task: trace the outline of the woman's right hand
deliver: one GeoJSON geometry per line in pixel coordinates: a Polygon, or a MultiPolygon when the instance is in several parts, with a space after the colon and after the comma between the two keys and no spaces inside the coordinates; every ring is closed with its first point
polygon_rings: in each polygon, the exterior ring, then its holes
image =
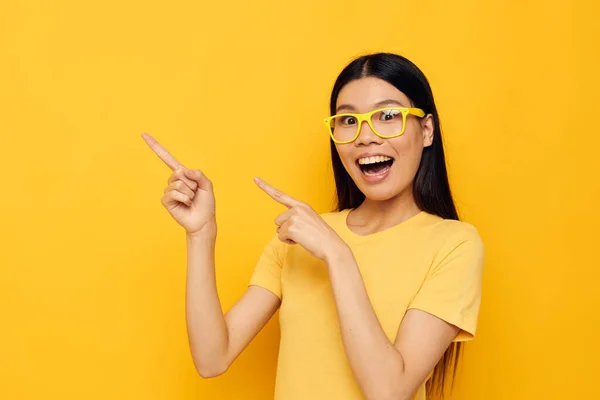
{"type": "Polygon", "coordinates": [[[164,195],[161,200],[162,204],[173,217],[186,231],[190,235],[206,233],[212,235],[216,234],[215,201],[212,183],[200,170],[190,170],[184,166],[153,138],[149,135],[144,133],[142,137],[163,162],[173,171],[168,180],[168,184],[164,191],[164,195]]]}

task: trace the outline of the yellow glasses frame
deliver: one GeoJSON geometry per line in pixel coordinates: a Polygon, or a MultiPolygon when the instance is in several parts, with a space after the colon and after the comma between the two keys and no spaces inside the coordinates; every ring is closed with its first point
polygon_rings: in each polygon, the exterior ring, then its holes
{"type": "Polygon", "coordinates": [[[425,112],[421,109],[417,108],[397,107],[387,107],[374,110],[364,113],[344,113],[331,116],[324,119],[325,124],[333,141],[338,144],[345,144],[353,142],[358,138],[363,122],[367,122],[372,131],[378,136],[385,139],[392,138],[400,136],[404,133],[406,125],[406,119],[408,114],[414,115],[421,118],[425,116],[425,112]],[[373,114],[388,110],[397,110],[402,114],[403,122],[401,132],[397,134],[388,136],[379,134],[372,124],[371,118],[373,114]],[[331,121],[335,118],[345,116],[354,117],[358,122],[355,136],[352,139],[344,141],[335,140],[334,134],[331,128],[331,121]]]}

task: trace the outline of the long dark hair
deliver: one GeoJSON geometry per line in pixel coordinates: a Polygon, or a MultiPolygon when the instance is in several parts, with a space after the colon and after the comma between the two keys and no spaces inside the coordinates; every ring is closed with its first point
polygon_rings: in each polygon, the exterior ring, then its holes
{"type": "MultiPolygon", "coordinates": [[[[432,145],[424,148],[420,164],[413,182],[413,197],[418,207],[422,210],[446,219],[459,219],[449,186],[442,140],[440,122],[430,85],[424,74],[414,63],[399,55],[387,53],[377,53],[359,57],[346,66],[336,80],[330,97],[330,113],[334,116],[339,92],[350,81],[365,77],[375,77],[386,81],[405,94],[412,102],[414,107],[420,108],[433,116],[434,128],[432,145]]],[[[330,140],[332,164],[336,187],[338,211],[356,208],[364,201],[365,195],[361,192],[343,166],[334,142],[330,140]]],[[[447,377],[451,373],[453,382],[462,350],[462,342],[453,342],[445,352],[434,369],[432,378],[427,382],[427,394],[429,399],[435,396],[443,397],[447,377]]]]}

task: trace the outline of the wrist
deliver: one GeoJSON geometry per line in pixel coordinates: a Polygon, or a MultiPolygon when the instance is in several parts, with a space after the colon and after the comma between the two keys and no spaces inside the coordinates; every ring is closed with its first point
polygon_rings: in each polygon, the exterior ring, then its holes
{"type": "Polygon", "coordinates": [[[349,246],[345,243],[341,243],[334,247],[330,247],[328,252],[326,252],[325,257],[325,261],[328,266],[345,263],[350,260],[354,257],[352,252],[349,246]]]}
{"type": "Polygon", "coordinates": [[[205,224],[205,225],[197,231],[193,232],[186,232],[186,237],[189,241],[198,242],[215,242],[216,240],[217,228],[215,220],[205,224]]]}

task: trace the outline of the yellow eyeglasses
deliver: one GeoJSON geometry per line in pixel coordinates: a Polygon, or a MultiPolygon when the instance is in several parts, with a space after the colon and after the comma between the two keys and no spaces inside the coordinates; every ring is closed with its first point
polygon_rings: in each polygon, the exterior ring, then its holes
{"type": "Polygon", "coordinates": [[[331,137],[336,144],[344,144],[353,142],[358,136],[363,122],[367,122],[374,133],[382,138],[391,138],[400,136],[404,133],[406,125],[406,119],[408,114],[414,115],[421,118],[425,116],[425,112],[421,109],[417,108],[395,107],[391,107],[374,110],[364,113],[349,113],[339,114],[328,117],[324,120],[331,137]]]}

